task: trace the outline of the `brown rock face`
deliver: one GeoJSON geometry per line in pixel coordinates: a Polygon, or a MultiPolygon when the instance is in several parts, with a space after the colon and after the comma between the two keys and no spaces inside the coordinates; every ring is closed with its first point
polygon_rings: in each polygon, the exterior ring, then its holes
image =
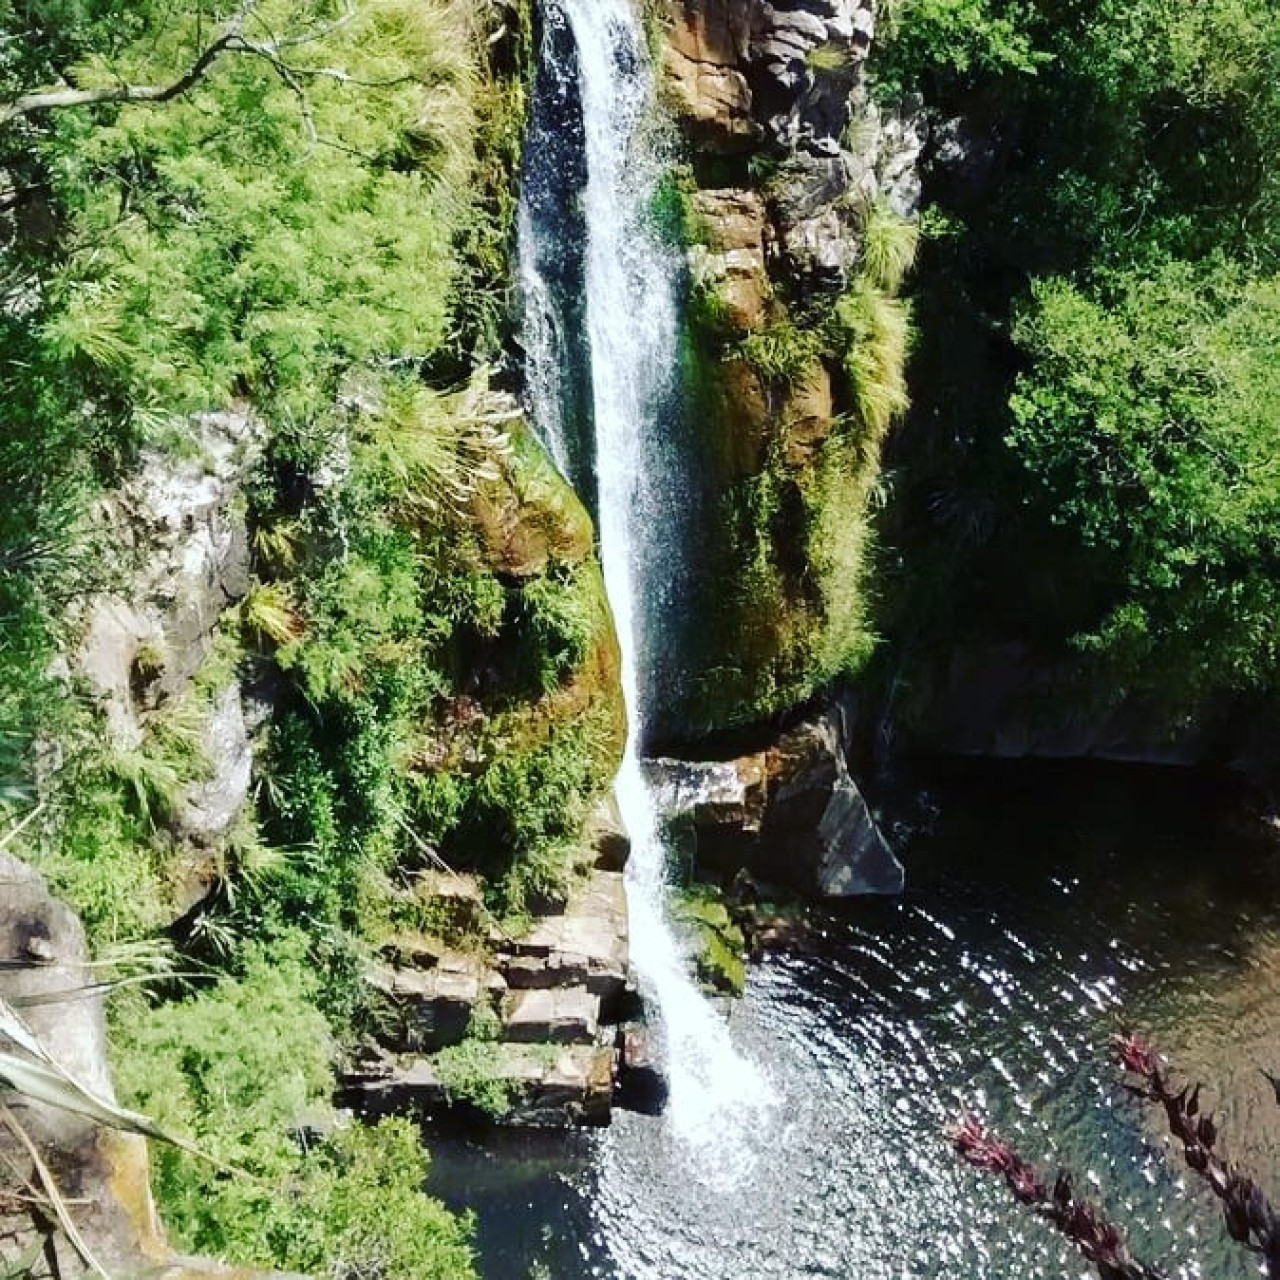
{"type": "Polygon", "coordinates": [[[691,198],[693,215],[705,242],[693,249],[691,263],[694,279],[713,291],[724,311],[723,322],[733,330],[746,333],[764,324],[772,291],[764,255],[768,218],[763,198],[754,191],[736,189],[699,190],[691,198]]]}
{"type": "Polygon", "coordinates": [[[749,52],[755,0],[685,0],[673,6],[672,25],[665,68],[667,92],[672,105],[694,142],[725,154],[747,151],[764,135],[751,116],[752,96],[744,70],[749,52]]]}
{"type": "Polygon", "coordinates": [[[823,363],[815,358],[789,390],[780,412],[784,459],[790,466],[802,467],[812,461],[817,450],[830,435],[833,428],[835,412],[831,375],[823,363]]]}

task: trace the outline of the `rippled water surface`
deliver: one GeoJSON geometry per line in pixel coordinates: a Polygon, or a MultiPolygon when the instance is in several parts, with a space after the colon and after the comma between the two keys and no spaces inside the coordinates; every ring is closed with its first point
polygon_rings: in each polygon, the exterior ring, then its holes
{"type": "Polygon", "coordinates": [[[452,1202],[476,1208],[484,1274],[496,1280],[533,1276],[663,1280],[796,1277],[1029,1279],[1087,1276],[1086,1266],[1009,1199],[1001,1185],[958,1164],[941,1130],[961,1109],[976,1105],[1046,1171],[1066,1164],[1127,1230],[1134,1252],[1178,1277],[1244,1278],[1258,1271],[1225,1235],[1214,1202],[1181,1168],[1155,1126],[1117,1086],[1107,1039],[1122,1026],[1143,1027],[1179,1063],[1204,1080],[1228,1148],[1280,1195],[1280,1110],[1258,1066],[1280,1067],[1280,883],[1275,848],[1239,817],[1238,797],[1182,775],[1058,768],[955,769],[928,782],[938,817],[910,848],[910,891],[901,901],[863,904],[821,920],[822,939],[803,953],[774,955],[753,968],[745,998],[726,1008],[734,1042],[767,1075],[775,1102],[691,1146],[675,1138],[664,1119],[623,1114],[601,1134],[508,1138],[483,1145],[436,1142],[435,1189],[452,1202]]]}

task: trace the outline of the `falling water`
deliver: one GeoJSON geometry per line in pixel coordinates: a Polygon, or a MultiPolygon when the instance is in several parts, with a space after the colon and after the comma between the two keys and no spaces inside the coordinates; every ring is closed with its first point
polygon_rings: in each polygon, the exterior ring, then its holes
{"type": "MultiPolygon", "coordinates": [[[[666,918],[666,857],[654,802],[640,766],[647,712],[656,706],[667,664],[663,631],[683,593],[685,522],[691,501],[669,445],[670,404],[678,336],[678,257],[655,236],[650,215],[662,160],[651,136],[651,90],[644,41],[630,0],[545,0],[544,17],[549,39],[566,26],[574,38],[586,160],[584,193],[586,329],[589,344],[601,561],[623,653],[622,676],[628,711],[628,740],[615,790],[633,848],[628,875],[633,960],[659,1026],[670,1090],[668,1117],[672,1133],[692,1150],[705,1152],[704,1172],[743,1171],[745,1150],[759,1134],[772,1091],[760,1071],[733,1048],[724,1021],[689,976],[689,965],[666,918]]],[[[525,330],[533,414],[554,456],[568,461],[575,452],[566,437],[562,394],[550,370],[564,367],[562,336],[540,263],[539,226],[527,203],[521,223],[526,306],[525,330]]]]}

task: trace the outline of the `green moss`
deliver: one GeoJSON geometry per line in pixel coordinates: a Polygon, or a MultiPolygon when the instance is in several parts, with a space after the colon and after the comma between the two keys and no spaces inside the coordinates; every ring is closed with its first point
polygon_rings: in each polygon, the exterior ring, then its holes
{"type": "Polygon", "coordinates": [[[696,884],[682,889],[674,896],[673,913],[676,920],[688,927],[694,941],[696,965],[700,981],[713,988],[734,995],[741,995],[745,985],[745,942],[741,928],[734,922],[720,894],[710,885],[696,884]]]}

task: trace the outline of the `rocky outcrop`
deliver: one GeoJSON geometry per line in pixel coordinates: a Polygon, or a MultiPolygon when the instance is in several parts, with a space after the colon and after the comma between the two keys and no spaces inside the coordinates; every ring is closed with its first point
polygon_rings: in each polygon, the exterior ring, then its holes
{"type": "Polygon", "coordinates": [[[724,762],[655,761],[650,763],[665,818],[688,836],[698,873],[727,880],[741,869],[764,881],[790,887],[806,894],[833,898],[902,892],[905,873],[878,827],[847,766],[845,751],[850,728],[847,710],[837,703],[781,735],[769,749],[724,762]]]}
{"type": "Polygon", "coordinates": [[[263,449],[263,429],[246,407],[192,416],[183,449],[147,448],[125,482],[101,500],[93,513],[94,535],[109,571],[110,588],[87,601],[76,620],[79,640],[58,664],[73,684],[85,690],[100,715],[107,758],[150,752],[148,733],[157,726],[184,740],[185,776],[175,780],[175,792],[164,821],[173,913],[178,916],[206,895],[216,876],[219,856],[248,802],[253,759],[238,680],[231,670],[196,693],[199,677],[207,674],[220,623],[249,590],[251,556],[246,524],[244,486],[263,449]]]}
{"type": "Polygon", "coordinates": [[[770,722],[805,703],[855,665],[868,642],[860,602],[868,496],[874,489],[887,422],[902,408],[907,316],[895,297],[914,246],[913,220],[919,203],[918,161],[928,133],[926,117],[913,103],[892,111],[873,103],[864,74],[876,27],[871,0],[666,0],[667,36],[662,65],[663,96],[686,143],[685,239],[689,270],[688,343],[681,353],[686,429],[672,438],[686,453],[681,469],[698,481],[690,499],[697,621],[688,626],[669,669],[667,705],[650,720],[651,750],[697,753],[700,740],[770,722]]]}
{"type": "Polygon", "coordinates": [[[672,6],[672,23],[665,66],[669,100],[694,144],[728,154],[770,142],[787,149],[831,155],[839,149],[838,138],[849,118],[848,98],[874,34],[874,9],[853,0],[677,0],[672,6]]]}
{"type": "MultiPolygon", "coordinates": [[[[103,1127],[81,1115],[17,1095],[0,1093],[52,1174],[83,1243],[105,1271],[112,1276],[153,1275],[167,1280],[210,1275],[252,1280],[261,1274],[173,1256],[167,1245],[151,1199],[147,1148],[143,1138],[103,1127]]],[[[102,996],[88,967],[84,932],[74,914],[50,895],[41,877],[20,861],[0,853],[0,997],[17,1011],[50,1058],[98,1099],[113,1100],[107,1057],[102,996]]],[[[41,1204],[41,1182],[25,1145],[8,1126],[0,1128],[0,1155],[8,1172],[0,1181],[0,1266],[8,1273],[23,1258],[18,1274],[38,1280],[96,1274],[57,1224],[56,1214],[41,1204]],[[27,1180],[26,1187],[15,1184],[15,1174],[27,1180]]],[[[0,1033],[0,1049],[30,1059],[11,1038],[0,1033]]]]}
{"type": "MultiPolygon", "coordinates": [[[[536,918],[527,933],[514,937],[494,928],[489,951],[483,955],[440,948],[429,939],[398,938],[393,945],[399,963],[375,965],[366,975],[378,1007],[378,1047],[361,1058],[343,1079],[347,1098],[366,1113],[411,1109],[433,1115],[476,1106],[480,1094],[504,1124],[541,1127],[608,1123],[623,1064],[621,1023],[636,1003],[629,963],[626,899],[621,871],[597,869],[572,895],[562,911],[536,918]],[[465,1060],[449,1049],[467,1051],[465,1060]]],[[[465,877],[455,877],[465,887],[452,889],[451,900],[468,897],[465,877]]]]}
{"type": "Polygon", "coordinates": [[[677,115],[694,143],[722,152],[744,151],[754,146],[763,138],[763,130],[752,114],[753,99],[746,72],[750,51],[756,3],[727,0],[721,3],[675,5],[665,65],[669,95],[677,115]]]}
{"type": "Polygon", "coordinates": [[[146,715],[166,701],[184,693],[209,652],[215,629],[227,608],[244,596],[249,586],[250,554],[244,514],[243,486],[262,448],[263,430],[248,408],[195,415],[189,421],[188,448],[180,452],[148,448],[127,483],[100,502],[94,520],[104,559],[119,575],[115,590],[92,600],[84,612],[81,641],[70,662],[102,710],[109,738],[117,746],[129,750],[141,742],[146,715]]]}
{"type": "Polygon", "coordinates": [[[617,1051],[609,1046],[566,1045],[549,1054],[540,1046],[501,1042],[487,1047],[483,1069],[486,1094],[502,1100],[497,1117],[456,1081],[438,1059],[420,1058],[386,1062],[367,1060],[345,1080],[349,1098],[366,1114],[377,1115],[408,1110],[432,1116],[485,1114],[512,1128],[563,1128],[607,1125],[611,1117],[615,1087],[617,1051]]]}

